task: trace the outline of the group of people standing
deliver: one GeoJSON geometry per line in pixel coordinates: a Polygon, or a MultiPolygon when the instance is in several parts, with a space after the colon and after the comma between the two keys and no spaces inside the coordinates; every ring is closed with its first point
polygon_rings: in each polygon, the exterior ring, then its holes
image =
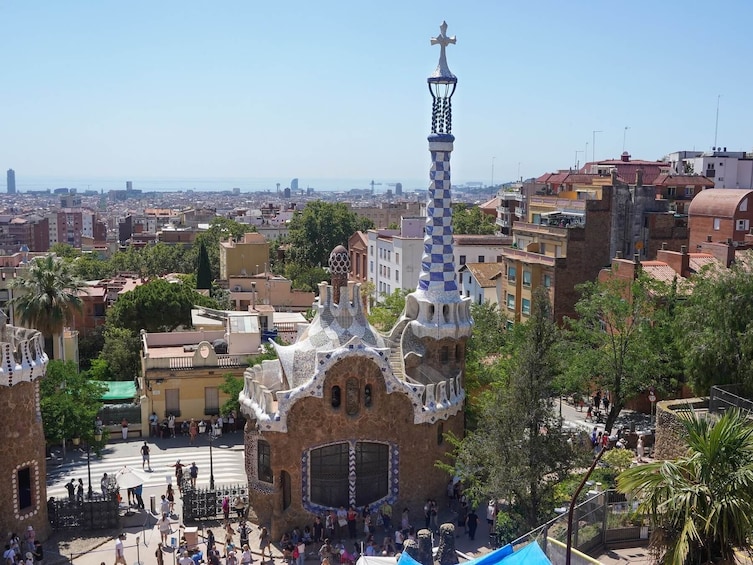
{"type": "Polygon", "coordinates": [[[36,539],[36,534],[33,526],[29,525],[24,533],[23,540],[14,532],[10,533],[4,549],[3,558],[4,565],[30,565],[41,564],[43,557],[43,547],[40,541],[36,539]]]}

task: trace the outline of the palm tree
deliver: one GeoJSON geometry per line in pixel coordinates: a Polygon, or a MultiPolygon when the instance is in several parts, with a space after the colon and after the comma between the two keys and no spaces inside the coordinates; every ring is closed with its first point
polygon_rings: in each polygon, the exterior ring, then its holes
{"type": "Polygon", "coordinates": [[[618,490],[635,495],[641,500],[641,510],[648,513],[656,528],[651,539],[651,546],[655,553],[657,562],[669,565],[686,565],[721,561],[734,562],[736,549],[751,553],[753,546],[753,424],[746,414],[730,410],[715,422],[708,418],[693,413],[683,419],[688,450],[686,455],[673,461],[657,462],[628,469],[618,477],[618,490]]]}
{"type": "Polygon", "coordinates": [[[45,337],[45,344],[49,354],[53,353],[50,349],[54,337],[59,338],[64,327],[71,322],[75,313],[82,311],[82,300],[78,293],[87,285],[75,275],[71,264],[57,258],[53,254],[40,258],[36,258],[31,262],[27,272],[11,282],[10,287],[19,293],[10,300],[19,322],[25,326],[39,330],[45,337]]]}

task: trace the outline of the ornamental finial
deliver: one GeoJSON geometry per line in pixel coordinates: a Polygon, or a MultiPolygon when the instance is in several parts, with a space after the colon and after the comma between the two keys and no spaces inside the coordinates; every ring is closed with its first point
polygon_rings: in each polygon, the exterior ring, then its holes
{"type": "Polygon", "coordinates": [[[448,37],[446,34],[447,24],[444,20],[440,26],[440,34],[436,37],[431,37],[431,45],[440,45],[440,58],[436,69],[431,78],[439,78],[454,79],[456,78],[449,69],[446,58],[446,46],[450,44],[456,44],[456,37],[454,36],[448,37]]]}

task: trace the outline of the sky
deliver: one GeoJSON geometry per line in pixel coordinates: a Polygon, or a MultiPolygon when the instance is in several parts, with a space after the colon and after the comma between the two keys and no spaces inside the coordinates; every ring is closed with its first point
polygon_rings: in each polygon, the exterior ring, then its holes
{"type": "Polygon", "coordinates": [[[232,179],[236,186],[258,179],[287,186],[297,176],[301,187],[323,185],[330,181],[402,183],[406,189],[427,187],[430,159],[426,138],[430,129],[431,98],[425,81],[437,65],[439,48],[429,44],[444,19],[458,43],[447,47],[448,65],[459,81],[453,100],[453,182],[499,183],[582,164],[588,147],[588,159],[618,158],[624,147],[635,158],[654,160],[676,150],[708,150],[715,144],[739,151],[753,150],[753,114],[750,109],[753,74],[749,72],[753,2],[649,1],[618,2],[542,0],[536,2],[449,0],[312,1],[74,0],[0,0],[0,170],[15,169],[20,190],[33,179],[232,179]]]}

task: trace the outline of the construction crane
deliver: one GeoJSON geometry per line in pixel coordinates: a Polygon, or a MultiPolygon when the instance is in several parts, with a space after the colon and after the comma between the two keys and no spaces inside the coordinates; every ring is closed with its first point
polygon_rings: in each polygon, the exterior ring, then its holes
{"type": "Polygon", "coordinates": [[[373,180],[370,183],[371,189],[371,193],[372,195],[375,193],[374,188],[376,186],[380,186],[383,184],[380,182],[378,183],[373,180]]]}

